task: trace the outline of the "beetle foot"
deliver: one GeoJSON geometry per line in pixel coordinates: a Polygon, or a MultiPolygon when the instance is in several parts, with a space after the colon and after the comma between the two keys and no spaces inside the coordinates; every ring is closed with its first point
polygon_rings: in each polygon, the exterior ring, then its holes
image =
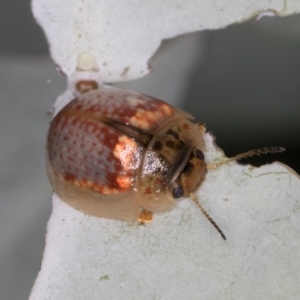
{"type": "Polygon", "coordinates": [[[150,223],[152,221],[153,217],[152,212],[146,210],[142,210],[138,218],[138,220],[140,224],[141,225],[145,225],[146,223],[150,223]]]}

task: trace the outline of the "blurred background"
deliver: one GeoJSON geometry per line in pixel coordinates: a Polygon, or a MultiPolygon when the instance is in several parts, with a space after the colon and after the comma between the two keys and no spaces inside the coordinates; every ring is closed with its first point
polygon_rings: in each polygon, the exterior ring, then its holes
{"type": "MultiPolygon", "coordinates": [[[[119,84],[120,87],[133,89],[156,96],[182,108],[192,114],[198,122],[204,122],[209,130],[216,136],[216,142],[225,152],[228,157],[250,149],[268,146],[284,146],[287,150],[284,154],[266,156],[247,160],[248,163],[256,164],[269,163],[277,159],[300,173],[300,161],[298,155],[300,151],[299,131],[300,119],[300,15],[283,18],[263,18],[259,21],[253,20],[240,24],[233,25],[221,30],[190,34],[163,42],[162,46],[152,61],[153,73],[142,79],[132,82],[119,84]]],[[[2,0],[0,14],[0,134],[1,141],[0,154],[0,299],[27,299],[39,269],[42,257],[47,221],[51,212],[51,189],[47,181],[45,170],[45,138],[50,119],[47,113],[56,97],[65,90],[66,80],[56,72],[55,67],[49,56],[47,44],[42,31],[32,17],[29,0],[24,1],[2,0]]]]}

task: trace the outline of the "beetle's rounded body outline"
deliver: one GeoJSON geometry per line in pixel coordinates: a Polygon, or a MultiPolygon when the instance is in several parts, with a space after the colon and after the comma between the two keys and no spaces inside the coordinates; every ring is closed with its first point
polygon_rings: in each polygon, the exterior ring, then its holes
{"type": "Polygon", "coordinates": [[[205,143],[203,136],[205,130],[205,126],[193,123],[193,117],[181,110],[172,106],[161,100],[139,93],[108,87],[91,91],[73,100],[68,104],[56,115],[51,124],[47,140],[47,171],[50,182],[56,194],[64,201],[76,209],[93,216],[126,221],[134,221],[139,220],[142,224],[152,220],[152,213],[167,211],[175,205],[175,200],[182,197],[190,197],[197,206],[225,240],[225,235],[216,223],[200,204],[195,194],[205,177],[207,169],[214,169],[231,161],[255,155],[270,153],[282,152],[286,149],[279,147],[268,147],[248,151],[217,163],[206,164],[204,155],[205,143]]]}
{"type": "Polygon", "coordinates": [[[176,204],[175,199],[189,195],[197,190],[204,178],[206,171],[204,156],[205,144],[203,137],[196,124],[192,122],[192,116],[158,99],[138,93],[108,87],[86,93],[73,100],[60,111],[52,121],[47,140],[47,152],[48,158],[47,165],[48,177],[57,195],[71,206],[90,215],[127,221],[134,221],[138,219],[141,210],[152,212],[159,212],[168,210],[176,204]]]}

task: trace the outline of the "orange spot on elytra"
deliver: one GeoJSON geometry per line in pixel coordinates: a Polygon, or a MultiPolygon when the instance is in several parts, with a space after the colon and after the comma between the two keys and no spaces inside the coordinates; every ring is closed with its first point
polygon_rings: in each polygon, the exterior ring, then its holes
{"type": "Polygon", "coordinates": [[[149,111],[142,109],[137,109],[135,114],[130,120],[131,125],[135,126],[139,128],[147,130],[149,129],[155,124],[162,120],[166,117],[171,115],[173,113],[173,109],[171,107],[166,104],[160,104],[162,105],[158,105],[157,109],[154,111],[149,111]]]}
{"type": "Polygon", "coordinates": [[[127,136],[123,135],[124,136],[119,137],[118,141],[113,152],[114,156],[119,159],[125,171],[126,170],[130,170],[135,162],[133,161],[138,147],[136,142],[131,138],[127,136]]]}
{"type": "Polygon", "coordinates": [[[167,115],[171,115],[173,112],[173,108],[171,106],[164,104],[162,104],[160,108],[161,108],[162,111],[163,109],[164,114],[167,115]]]}
{"type": "Polygon", "coordinates": [[[120,188],[125,189],[129,188],[132,184],[132,179],[128,176],[119,176],[118,178],[117,176],[116,182],[119,184],[120,188]]]}
{"type": "Polygon", "coordinates": [[[103,186],[98,184],[95,182],[84,179],[79,180],[75,175],[68,174],[62,175],[54,171],[54,175],[58,177],[61,180],[69,182],[79,187],[87,188],[98,192],[102,194],[106,194],[107,195],[120,193],[122,190],[116,188],[112,188],[107,186],[103,186]]]}

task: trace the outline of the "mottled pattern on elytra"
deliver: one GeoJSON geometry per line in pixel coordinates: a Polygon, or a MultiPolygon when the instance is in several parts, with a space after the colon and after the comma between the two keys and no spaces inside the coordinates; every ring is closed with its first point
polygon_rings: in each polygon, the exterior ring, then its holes
{"type": "Polygon", "coordinates": [[[127,158],[132,160],[131,168],[127,168],[128,162],[119,160],[114,153],[116,149],[122,147],[122,138],[121,140],[122,134],[109,126],[102,123],[76,116],[60,114],[54,120],[48,135],[48,153],[54,173],[66,181],[70,181],[79,186],[91,188],[105,194],[115,193],[131,187],[132,178],[134,178],[134,172],[138,165],[140,157],[140,153],[135,147],[127,148],[127,158]],[[122,164],[126,163],[125,168],[122,164]]]}
{"type": "Polygon", "coordinates": [[[170,122],[179,118],[191,119],[190,115],[162,101],[149,96],[130,91],[119,90],[114,88],[104,88],[100,90],[91,91],[72,101],[60,111],[53,121],[48,136],[48,157],[55,176],[81,187],[86,187],[107,194],[118,193],[128,189],[134,185],[138,168],[143,167],[140,163],[145,148],[137,143],[133,138],[126,136],[126,130],[122,132],[127,126],[133,137],[137,137],[140,133],[154,134],[170,122]]]}
{"type": "Polygon", "coordinates": [[[164,124],[171,118],[172,119],[177,117],[176,111],[171,106],[160,100],[141,94],[130,91],[119,90],[112,88],[105,88],[100,91],[98,90],[89,93],[80,97],[80,99],[76,99],[66,106],[68,110],[81,112],[92,113],[94,118],[104,118],[112,121],[116,121],[120,124],[127,124],[143,130],[143,131],[151,133],[164,124]]]}

